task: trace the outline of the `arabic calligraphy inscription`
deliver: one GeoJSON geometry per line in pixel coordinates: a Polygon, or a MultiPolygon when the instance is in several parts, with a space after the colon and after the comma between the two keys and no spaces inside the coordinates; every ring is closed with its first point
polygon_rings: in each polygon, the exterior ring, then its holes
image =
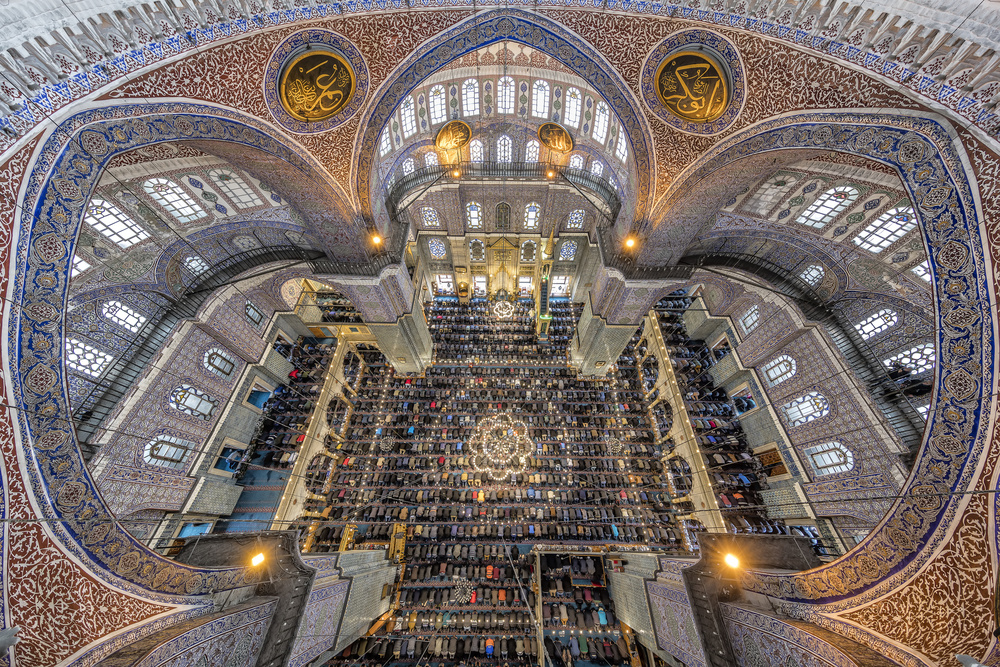
{"type": "Polygon", "coordinates": [[[303,53],[294,58],[285,69],[281,81],[280,90],[282,103],[289,114],[301,121],[319,121],[327,119],[339,113],[348,103],[355,88],[355,77],[353,71],[344,58],[329,51],[314,49],[303,53]]]}
{"type": "Polygon", "coordinates": [[[551,150],[564,153],[572,150],[574,145],[572,137],[564,127],[554,122],[546,122],[539,127],[538,132],[538,136],[542,144],[551,150]]]}
{"type": "Polygon", "coordinates": [[[693,122],[709,122],[719,117],[725,110],[728,100],[728,89],[724,71],[716,62],[705,54],[694,52],[680,52],[666,59],[657,72],[655,80],[657,92],[661,102],[675,115],[685,120],[693,122]]]}

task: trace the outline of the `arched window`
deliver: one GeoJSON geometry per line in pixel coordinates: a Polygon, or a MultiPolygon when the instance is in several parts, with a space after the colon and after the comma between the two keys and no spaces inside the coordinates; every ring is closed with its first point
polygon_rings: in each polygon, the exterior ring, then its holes
{"type": "Polygon", "coordinates": [[[582,228],[585,216],[585,211],[582,209],[577,209],[570,213],[567,224],[567,228],[572,229],[578,229],[582,228]]]}
{"type": "Polygon", "coordinates": [[[497,204],[495,211],[495,228],[499,231],[509,231],[510,227],[511,211],[509,204],[502,202],[497,204]]]}
{"type": "Polygon", "coordinates": [[[526,240],[521,244],[520,258],[522,262],[532,262],[535,260],[537,244],[532,240],[526,240]]]}
{"type": "Polygon", "coordinates": [[[582,104],[582,96],[580,90],[574,87],[570,87],[567,91],[565,99],[565,104],[564,121],[566,125],[575,128],[579,126],[582,104]]]}
{"type": "Polygon", "coordinates": [[[835,441],[808,448],[804,450],[817,477],[834,474],[848,472],[853,468],[854,460],[852,452],[840,443],[835,441]]]}
{"type": "Polygon", "coordinates": [[[782,354],[771,361],[763,365],[761,369],[768,383],[772,387],[791,378],[796,372],[796,363],[794,359],[788,355],[782,354]]]}
{"type": "Polygon", "coordinates": [[[482,205],[474,201],[466,203],[467,225],[470,229],[478,229],[482,227],[482,205]]]}
{"type": "Polygon", "coordinates": [[[264,203],[253,189],[236,173],[228,169],[216,169],[208,172],[210,178],[229,199],[239,208],[262,206],[264,203]]]}
{"type": "Polygon", "coordinates": [[[513,78],[508,76],[504,76],[499,79],[497,86],[497,112],[500,114],[511,114],[515,112],[515,82],[513,78]]]}
{"type": "Polygon", "coordinates": [[[744,332],[748,334],[754,330],[759,325],[760,317],[760,313],[759,306],[753,304],[739,320],[744,332]]]}
{"type": "Polygon", "coordinates": [[[117,325],[136,334],[141,329],[147,318],[136,311],[126,306],[119,301],[113,300],[104,304],[102,308],[102,313],[105,318],[113,322],[117,325]]]}
{"type": "Polygon", "coordinates": [[[526,144],[525,155],[525,163],[537,163],[539,159],[540,143],[536,140],[531,140],[526,144]]]}
{"type": "Polygon", "coordinates": [[[510,137],[506,135],[502,135],[498,138],[496,146],[497,152],[497,162],[504,163],[509,163],[512,161],[513,143],[510,137]]]}
{"type": "Polygon", "coordinates": [[[185,192],[179,185],[165,178],[153,178],[146,181],[143,185],[145,192],[175,218],[179,223],[187,223],[205,217],[205,212],[192,197],[185,192]]]}
{"type": "Polygon", "coordinates": [[[185,258],[183,261],[184,266],[195,276],[199,276],[208,271],[209,267],[203,258],[197,255],[192,255],[185,258]]]}
{"type": "Polygon", "coordinates": [[[929,283],[932,277],[929,266],[929,261],[927,260],[912,267],[911,270],[916,276],[929,283]]]}
{"type": "Polygon", "coordinates": [[[882,309],[856,324],[855,326],[862,339],[867,340],[885,331],[895,325],[898,320],[898,316],[896,312],[889,309],[882,309]]]}
{"type": "Polygon", "coordinates": [[[91,264],[78,255],[74,255],[71,272],[71,278],[74,278],[81,273],[91,268],[91,264]]]}
{"type": "Polygon", "coordinates": [[[577,241],[564,241],[560,247],[559,256],[559,261],[572,261],[575,257],[577,250],[577,241]]]}
{"type": "Polygon", "coordinates": [[[775,205],[779,202],[784,195],[798,181],[795,176],[781,174],[772,177],[756,191],[746,205],[747,209],[759,215],[764,215],[775,205]]]}
{"type": "Polygon", "coordinates": [[[570,157],[569,165],[571,168],[578,169],[584,169],[584,159],[580,154],[575,154],[570,157]]]}
{"type": "Polygon", "coordinates": [[[171,394],[169,400],[171,406],[182,412],[204,420],[210,419],[216,407],[216,402],[206,394],[189,385],[180,385],[171,394]]]}
{"type": "Polygon", "coordinates": [[[825,416],[830,413],[830,406],[828,400],[821,394],[817,392],[810,392],[785,404],[782,407],[790,428],[797,427],[825,416]]]}
{"type": "Polygon", "coordinates": [[[474,163],[482,163],[484,158],[484,147],[482,142],[477,139],[473,139],[470,143],[470,161],[474,163]]]}
{"type": "Polygon", "coordinates": [[[592,135],[595,141],[602,143],[606,140],[610,121],[610,110],[606,102],[600,101],[597,105],[595,113],[594,126],[592,135]]]}
{"type": "Polygon", "coordinates": [[[883,363],[888,367],[892,367],[894,363],[898,363],[906,368],[911,368],[914,372],[919,373],[933,369],[936,359],[935,347],[933,343],[926,343],[913,347],[906,351],[884,360],[883,363]]]}
{"type": "Polygon", "coordinates": [[[797,217],[796,222],[816,228],[822,228],[850,206],[859,196],[859,191],[853,187],[845,186],[837,186],[823,193],[804,211],[797,217]]]}
{"type": "Polygon", "coordinates": [[[852,239],[856,245],[873,253],[880,253],[901,238],[916,226],[916,219],[913,209],[907,206],[894,208],[884,213],[852,239]]]}
{"type": "Polygon", "coordinates": [[[825,269],[819,265],[810,265],[800,274],[800,278],[807,284],[814,287],[821,283],[825,275],[825,269]]]}
{"type": "Polygon", "coordinates": [[[383,130],[380,141],[380,156],[384,156],[391,152],[392,148],[391,141],[388,130],[383,130]]]}
{"type": "Polygon", "coordinates": [[[415,163],[412,158],[408,158],[404,160],[401,166],[401,170],[403,175],[408,175],[412,173],[415,169],[415,163]]]}
{"type": "Polygon", "coordinates": [[[423,224],[428,227],[440,227],[440,219],[436,210],[430,207],[421,207],[421,216],[423,224]]]}
{"type": "Polygon", "coordinates": [[[536,117],[541,117],[543,118],[548,116],[549,108],[550,89],[549,85],[546,81],[536,80],[533,85],[532,110],[532,115],[536,117]]]}
{"type": "Polygon", "coordinates": [[[444,86],[440,85],[435,85],[430,89],[429,96],[429,112],[431,124],[437,124],[445,121],[447,117],[446,106],[446,94],[444,86]]]}
{"type": "Polygon", "coordinates": [[[439,260],[444,260],[447,256],[447,252],[445,242],[438,238],[433,238],[428,241],[428,248],[432,259],[439,260]]]}
{"type": "Polygon", "coordinates": [[[619,128],[617,136],[615,149],[618,160],[625,162],[628,156],[628,138],[623,128],[619,128]]]}
{"type": "Polygon", "coordinates": [[[425,154],[424,157],[425,166],[427,167],[438,166],[439,163],[437,154],[432,151],[425,154]]]}
{"type": "Polygon", "coordinates": [[[401,124],[404,138],[411,136],[416,132],[415,105],[414,100],[412,96],[407,96],[402,103],[400,112],[401,118],[401,124]]]}
{"type": "Polygon", "coordinates": [[[524,229],[529,230],[537,229],[539,223],[540,213],[540,205],[534,201],[525,206],[524,221],[524,229]]]}
{"type": "Polygon", "coordinates": [[[126,249],[150,237],[148,232],[136,223],[125,213],[114,204],[102,199],[93,199],[88,206],[84,221],[120,247],[126,249]]]}
{"type": "Polygon", "coordinates": [[[469,241],[469,245],[470,261],[485,261],[485,243],[480,239],[473,239],[469,241]]]}
{"type": "Polygon", "coordinates": [[[145,445],[143,456],[147,464],[179,470],[184,468],[188,453],[196,448],[195,443],[172,436],[166,435],[160,435],[145,445]]]}
{"type": "Polygon", "coordinates": [[[224,379],[228,379],[232,374],[236,367],[237,363],[235,358],[229,353],[219,348],[211,348],[205,354],[203,360],[203,364],[206,370],[224,379]]]}
{"type": "Polygon", "coordinates": [[[66,338],[65,350],[67,363],[71,369],[96,378],[100,376],[112,361],[114,357],[75,338],[66,338]]]}
{"type": "Polygon", "coordinates": [[[249,301],[247,301],[245,305],[245,314],[248,320],[256,327],[260,327],[264,320],[264,315],[256,306],[249,301]]]}
{"type": "Polygon", "coordinates": [[[462,93],[463,111],[465,116],[476,115],[480,114],[479,105],[479,87],[477,79],[473,78],[465,81],[462,87],[462,93]]]}
{"type": "Polygon", "coordinates": [[[590,170],[593,175],[599,177],[603,174],[604,164],[596,159],[592,161],[590,170]]]}

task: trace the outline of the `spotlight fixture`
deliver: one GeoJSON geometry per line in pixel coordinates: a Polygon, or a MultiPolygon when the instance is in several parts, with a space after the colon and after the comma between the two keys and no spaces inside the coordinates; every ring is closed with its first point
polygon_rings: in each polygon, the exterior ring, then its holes
{"type": "Polygon", "coordinates": [[[724,560],[725,564],[731,568],[738,568],[740,564],[739,559],[734,555],[729,553],[724,556],[724,560]]]}
{"type": "Polygon", "coordinates": [[[457,168],[456,168],[452,170],[451,174],[453,178],[460,178],[461,174],[461,171],[457,168]]]}
{"type": "Polygon", "coordinates": [[[371,236],[372,243],[376,245],[379,245],[382,241],[382,240],[379,234],[376,233],[371,236]]]}
{"type": "Polygon", "coordinates": [[[626,248],[632,249],[636,246],[637,242],[635,238],[631,236],[626,238],[625,243],[626,248]]]}
{"type": "Polygon", "coordinates": [[[264,562],[265,558],[263,552],[257,554],[253,557],[251,561],[252,565],[256,567],[260,565],[264,562]]]}
{"type": "Polygon", "coordinates": [[[554,178],[556,174],[555,171],[550,169],[550,170],[547,171],[547,177],[551,179],[552,178],[554,178]]]}

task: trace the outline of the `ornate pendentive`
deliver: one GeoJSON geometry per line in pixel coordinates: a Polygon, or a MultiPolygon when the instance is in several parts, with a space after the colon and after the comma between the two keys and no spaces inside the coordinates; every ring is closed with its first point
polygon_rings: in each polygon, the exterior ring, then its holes
{"type": "Polygon", "coordinates": [[[263,84],[266,103],[275,120],[286,129],[301,134],[324,132],[338,126],[355,114],[363,105],[369,89],[369,78],[366,65],[360,53],[352,43],[343,37],[327,30],[305,30],[291,35],[279,44],[268,61],[263,84]]]}
{"type": "Polygon", "coordinates": [[[541,143],[552,151],[564,153],[572,151],[574,144],[572,137],[568,131],[560,124],[553,122],[546,122],[541,125],[538,130],[538,136],[541,143]]]}
{"type": "Polygon", "coordinates": [[[698,135],[713,135],[723,132],[734,123],[742,108],[745,98],[744,70],[736,48],[720,34],[705,30],[692,29],[680,31],[666,38],[651,52],[642,69],[641,82],[643,100],[655,116],[679,130],[698,135]]]}
{"type": "Polygon", "coordinates": [[[355,90],[355,75],[346,60],[337,54],[325,49],[310,49],[294,57],[284,69],[281,77],[280,88],[281,101],[285,109],[297,120],[309,122],[322,121],[334,116],[346,106],[355,90]]]}
{"type": "Polygon", "coordinates": [[[728,99],[728,84],[725,70],[714,58],[704,52],[684,51],[667,58],[660,66],[656,75],[656,91],[661,102],[673,113],[684,120],[701,123],[708,122],[717,118],[724,112],[728,99]]]}

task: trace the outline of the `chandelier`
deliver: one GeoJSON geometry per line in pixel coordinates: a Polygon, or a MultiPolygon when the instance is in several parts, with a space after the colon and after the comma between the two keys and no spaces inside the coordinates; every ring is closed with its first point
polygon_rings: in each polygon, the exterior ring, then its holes
{"type": "Polygon", "coordinates": [[[495,304],[493,310],[494,314],[497,318],[502,320],[509,319],[513,316],[515,310],[513,304],[505,300],[498,300],[495,304]]]}
{"type": "Polygon", "coordinates": [[[476,429],[470,441],[473,468],[478,472],[487,474],[496,481],[513,474],[523,473],[528,470],[529,459],[536,445],[528,435],[528,428],[525,423],[503,412],[486,418],[477,424],[476,429]]]}
{"type": "Polygon", "coordinates": [[[472,583],[466,579],[461,579],[454,585],[454,596],[457,603],[462,605],[467,604],[471,601],[474,590],[472,583]]]}
{"type": "Polygon", "coordinates": [[[621,456],[625,450],[625,443],[617,437],[613,436],[606,439],[606,445],[609,454],[613,456],[621,456]]]}
{"type": "Polygon", "coordinates": [[[383,437],[382,437],[379,443],[379,448],[383,453],[387,453],[393,450],[395,446],[395,439],[393,435],[389,434],[383,437]]]}

